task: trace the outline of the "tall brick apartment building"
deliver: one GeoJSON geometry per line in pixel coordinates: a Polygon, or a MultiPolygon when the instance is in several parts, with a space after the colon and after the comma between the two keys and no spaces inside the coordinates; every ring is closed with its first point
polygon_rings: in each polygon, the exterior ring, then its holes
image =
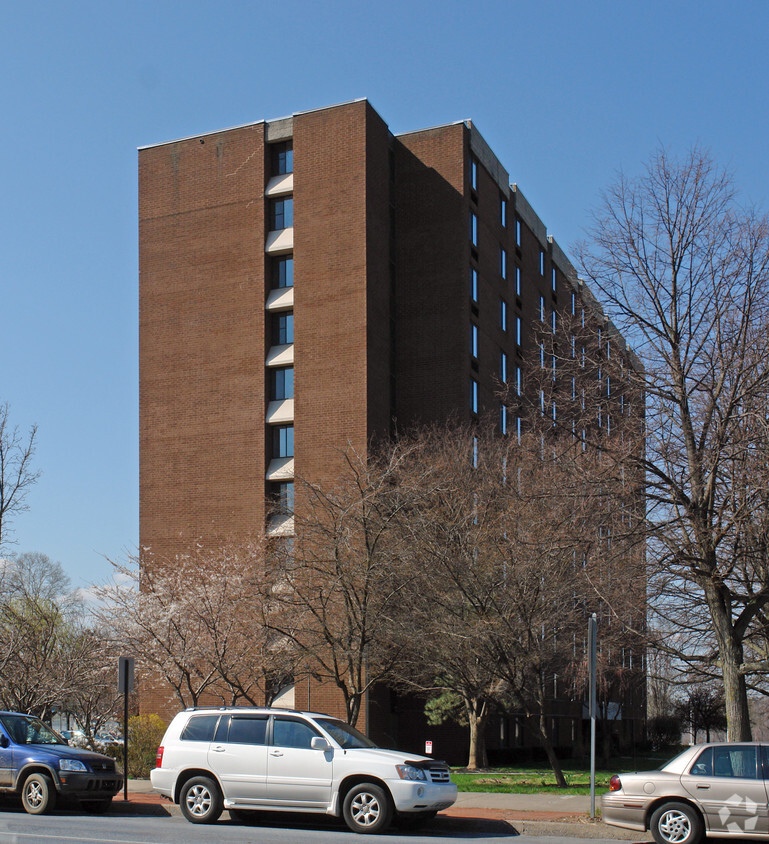
{"type": "MultiPolygon", "coordinates": [[[[454,418],[467,420],[487,410],[499,411],[498,380],[517,382],[526,357],[537,354],[533,326],[561,310],[595,306],[566,257],[473,124],[467,121],[394,136],[366,99],[147,147],[139,151],[140,257],[140,545],[156,555],[170,558],[194,538],[214,542],[264,529],[279,536],[292,533],[293,475],[316,481],[333,480],[339,466],[339,450],[349,443],[362,454],[373,436],[387,436],[396,420],[399,427],[454,418]],[[265,502],[272,496],[284,502],[282,515],[268,517],[265,502]]],[[[312,705],[341,712],[341,701],[316,690],[312,705]]],[[[296,706],[305,705],[311,689],[295,689],[296,706]]],[[[500,415],[502,426],[518,422],[500,415]]]]}

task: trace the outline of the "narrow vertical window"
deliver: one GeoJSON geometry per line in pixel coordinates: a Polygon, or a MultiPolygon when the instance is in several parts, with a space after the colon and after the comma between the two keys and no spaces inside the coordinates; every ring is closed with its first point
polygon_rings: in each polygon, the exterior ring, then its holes
{"type": "Polygon", "coordinates": [[[504,404],[500,404],[500,431],[503,435],[507,435],[507,409],[504,404]]]}
{"type": "Polygon", "coordinates": [[[520,366],[516,366],[516,392],[518,396],[522,396],[522,370],[520,366]]]}
{"type": "Polygon", "coordinates": [[[503,383],[507,383],[508,378],[507,367],[507,356],[505,352],[501,351],[500,354],[500,360],[499,371],[500,379],[503,383]]]}
{"type": "Polygon", "coordinates": [[[504,196],[500,196],[500,220],[502,227],[506,227],[507,207],[507,201],[504,196]]]}
{"type": "Polygon", "coordinates": [[[271,285],[273,289],[279,289],[293,287],[293,256],[282,256],[280,257],[271,259],[271,285]]]}
{"type": "Polygon", "coordinates": [[[470,381],[470,407],[473,414],[478,414],[478,383],[475,379],[471,378],[470,381]]]}
{"type": "Polygon", "coordinates": [[[477,468],[478,464],[479,444],[478,437],[473,435],[472,442],[472,464],[473,468],[477,468]]]}
{"type": "Polygon", "coordinates": [[[519,219],[516,219],[515,229],[516,245],[520,247],[521,245],[521,223],[519,219]]]}
{"type": "Polygon", "coordinates": [[[571,294],[571,315],[574,316],[576,315],[576,295],[573,291],[571,294]]]}
{"type": "Polygon", "coordinates": [[[504,299],[500,298],[500,326],[503,331],[507,331],[507,307],[506,303],[504,299]]]}
{"type": "Polygon", "coordinates": [[[507,268],[506,251],[502,248],[500,248],[500,274],[502,279],[507,279],[507,268]]]}
{"type": "Polygon", "coordinates": [[[272,175],[281,175],[288,174],[293,172],[293,148],[292,141],[285,141],[287,142],[277,143],[272,145],[272,175]]]}
{"type": "Polygon", "coordinates": [[[544,251],[540,250],[540,273],[543,277],[545,274],[545,258],[544,251]]]}
{"type": "Polygon", "coordinates": [[[478,359],[478,326],[471,322],[470,327],[470,349],[473,359],[478,359]]]}
{"type": "Polygon", "coordinates": [[[270,208],[271,214],[270,220],[271,222],[271,230],[275,231],[293,227],[293,197],[286,197],[272,200],[270,208]]]}
{"type": "Polygon", "coordinates": [[[471,267],[470,270],[470,293],[472,301],[476,303],[478,302],[478,273],[475,268],[471,267]]]}
{"type": "Polygon", "coordinates": [[[473,191],[477,191],[478,164],[475,157],[471,156],[470,161],[470,185],[473,191]]]}
{"type": "Polygon", "coordinates": [[[557,291],[557,287],[556,268],[552,266],[552,291],[555,292],[557,291]]]}
{"type": "Polygon", "coordinates": [[[556,326],[557,318],[555,309],[554,309],[551,314],[551,325],[552,333],[555,334],[556,332],[556,326]]]}
{"type": "Polygon", "coordinates": [[[470,210],[469,223],[469,231],[471,244],[477,248],[478,242],[478,223],[476,214],[470,210]]]}
{"type": "Polygon", "coordinates": [[[520,267],[516,266],[515,273],[515,282],[516,294],[519,298],[521,295],[521,271],[520,267]]]}
{"type": "Polygon", "coordinates": [[[520,316],[516,316],[516,343],[519,347],[521,344],[521,320],[520,316]]]}
{"type": "Polygon", "coordinates": [[[540,296],[539,305],[539,317],[541,322],[545,323],[545,301],[543,296],[540,296]]]}

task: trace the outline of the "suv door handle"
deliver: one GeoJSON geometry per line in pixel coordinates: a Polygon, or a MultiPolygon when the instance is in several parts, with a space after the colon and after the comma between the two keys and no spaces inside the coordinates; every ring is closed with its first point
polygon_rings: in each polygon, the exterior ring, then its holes
{"type": "Polygon", "coordinates": [[[282,751],[278,750],[273,750],[275,751],[271,751],[270,755],[273,756],[279,757],[284,755],[282,751]]]}
{"type": "Polygon", "coordinates": [[[226,748],[222,745],[218,745],[213,747],[212,746],[212,750],[216,752],[224,752],[226,748]]]}

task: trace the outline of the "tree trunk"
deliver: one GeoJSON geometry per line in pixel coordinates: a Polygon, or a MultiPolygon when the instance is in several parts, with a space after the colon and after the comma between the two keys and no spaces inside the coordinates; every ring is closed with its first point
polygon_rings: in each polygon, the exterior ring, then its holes
{"type": "Polygon", "coordinates": [[[557,786],[563,788],[568,786],[560,764],[546,730],[545,715],[541,713],[536,720],[537,726],[537,731],[541,744],[545,751],[555,777],[557,786]]]}
{"type": "Polygon", "coordinates": [[[468,711],[469,733],[469,748],[467,768],[471,770],[488,767],[488,763],[485,740],[486,714],[478,715],[472,711],[468,711]]]}
{"type": "Polygon", "coordinates": [[[745,679],[741,671],[743,660],[743,648],[734,631],[729,606],[728,596],[723,594],[723,588],[711,579],[706,579],[703,586],[718,642],[724,692],[727,727],[727,740],[735,742],[752,741],[752,736],[745,679]]]}

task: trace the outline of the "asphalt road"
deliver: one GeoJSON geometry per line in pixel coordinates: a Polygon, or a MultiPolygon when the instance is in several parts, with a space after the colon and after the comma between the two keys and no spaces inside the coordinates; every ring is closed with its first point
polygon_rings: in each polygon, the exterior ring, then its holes
{"type": "MultiPolygon", "coordinates": [[[[0,844],[70,844],[76,842],[99,844],[180,844],[244,842],[260,844],[375,844],[382,841],[391,844],[418,844],[423,841],[439,844],[464,841],[514,844],[575,844],[587,840],[568,837],[536,837],[517,834],[514,828],[504,822],[489,822],[483,830],[468,822],[463,826],[461,819],[448,820],[438,819],[420,832],[402,833],[394,827],[385,835],[357,836],[332,819],[320,818],[304,819],[295,815],[261,819],[258,826],[237,825],[227,820],[226,813],[216,825],[193,825],[181,817],[158,813],[140,816],[111,813],[103,816],[83,815],[77,812],[61,811],[45,816],[30,816],[20,810],[5,807],[0,813],[0,844]]],[[[603,844],[612,844],[611,840],[602,839],[603,844]]]]}

